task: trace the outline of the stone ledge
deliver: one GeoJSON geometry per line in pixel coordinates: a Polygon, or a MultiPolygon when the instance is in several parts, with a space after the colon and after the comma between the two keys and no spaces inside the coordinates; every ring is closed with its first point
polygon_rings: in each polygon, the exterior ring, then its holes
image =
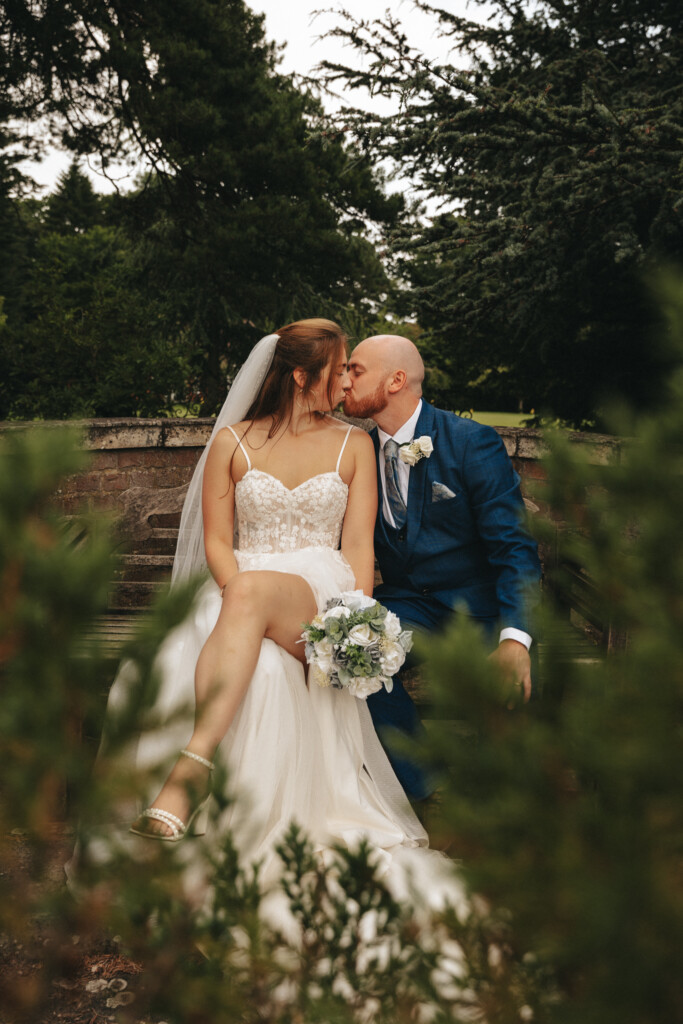
{"type": "Polygon", "coordinates": [[[98,419],[63,421],[11,421],[0,422],[0,433],[32,427],[50,430],[59,429],[68,426],[80,431],[84,438],[83,448],[90,450],[106,451],[119,449],[204,447],[209,438],[215,422],[213,418],[182,418],[178,419],[164,418],[147,419],[137,418],[104,418],[98,419]]]}
{"type": "MultiPolygon", "coordinates": [[[[122,418],[64,421],[0,422],[0,433],[36,426],[46,429],[57,429],[69,425],[83,432],[84,448],[94,451],[149,449],[203,448],[210,436],[215,420],[208,418],[158,418],[152,419],[122,418]]],[[[534,428],[499,426],[494,428],[504,441],[508,454],[513,458],[537,461],[547,453],[542,431],[534,428]]],[[[618,459],[623,443],[622,439],[607,435],[576,432],[566,432],[570,443],[585,446],[589,461],[594,464],[604,464],[618,459]]],[[[366,429],[372,428],[372,421],[351,419],[343,415],[339,417],[366,429]]]]}
{"type": "Polygon", "coordinates": [[[92,450],[106,450],[113,449],[202,447],[206,444],[213,428],[214,418],[160,419],[132,419],[104,419],[83,421],[82,426],[86,439],[86,447],[92,450]]]}
{"type": "MultiPolygon", "coordinates": [[[[548,454],[549,450],[544,440],[544,431],[537,428],[501,427],[493,427],[504,440],[509,456],[522,459],[539,460],[548,454]]],[[[584,446],[590,464],[604,464],[618,460],[623,444],[623,439],[609,435],[572,431],[564,431],[564,436],[570,443],[584,446]]]]}

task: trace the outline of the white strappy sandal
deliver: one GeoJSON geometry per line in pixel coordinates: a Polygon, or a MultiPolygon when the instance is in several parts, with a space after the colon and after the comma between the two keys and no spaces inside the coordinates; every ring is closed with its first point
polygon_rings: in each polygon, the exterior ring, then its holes
{"type": "MultiPolygon", "coordinates": [[[[189,835],[201,835],[205,833],[208,822],[208,803],[211,795],[209,791],[194,810],[186,824],[179,817],[164,809],[151,807],[144,810],[136,821],[130,828],[131,833],[145,838],[175,843],[180,841],[189,835]],[[136,826],[137,821],[142,823],[143,819],[151,819],[162,823],[170,829],[170,833],[146,831],[136,826]]],[[[201,764],[212,773],[215,767],[211,761],[191,751],[184,749],[179,754],[201,764]]]]}

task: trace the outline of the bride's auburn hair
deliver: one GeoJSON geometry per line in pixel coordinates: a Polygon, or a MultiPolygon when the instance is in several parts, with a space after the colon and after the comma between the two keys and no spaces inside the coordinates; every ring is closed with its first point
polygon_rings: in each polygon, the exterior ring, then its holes
{"type": "MultiPolygon", "coordinates": [[[[321,318],[312,318],[293,322],[277,330],[278,338],[272,363],[259,393],[246,415],[246,419],[251,421],[273,417],[268,437],[272,437],[283,423],[291,417],[296,393],[300,392],[303,398],[319,382],[326,367],[331,364],[345,359],[347,339],[341,328],[335,322],[321,318]],[[296,383],[293,373],[294,369],[300,369],[305,377],[302,389],[296,383]]],[[[327,394],[331,406],[335,378],[330,374],[327,387],[327,394]]]]}

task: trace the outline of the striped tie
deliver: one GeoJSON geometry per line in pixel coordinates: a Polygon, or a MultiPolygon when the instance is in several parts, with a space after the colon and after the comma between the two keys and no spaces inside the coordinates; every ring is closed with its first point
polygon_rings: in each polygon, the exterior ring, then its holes
{"type": "Polygon", "coordinates": [[[399,445],[393,438],[389,438],[384,445],[385,471],[385,483],[388,502],[396,527],[400,529],[406,521],[407,511],[401,492],[398,473],[398,457],[399,445]]]}

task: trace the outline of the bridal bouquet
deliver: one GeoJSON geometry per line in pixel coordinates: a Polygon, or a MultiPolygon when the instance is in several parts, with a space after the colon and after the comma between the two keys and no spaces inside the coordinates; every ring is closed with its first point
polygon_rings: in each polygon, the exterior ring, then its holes
{"type": "Polygon", "coordinates": [[[393,688],[392,678],[404,663],[406,654],[412,648],[412,632],[401,629],[400,619],[378,602],[359,591],[351,591],[329,601],[324,611],[316,615],[312,622],[304,624],[302,638],[306,643],[305,652],[312,680],[319,685],[348,689],[353,696],[364,699],[384,686],[389,693],[393,688]]]}

